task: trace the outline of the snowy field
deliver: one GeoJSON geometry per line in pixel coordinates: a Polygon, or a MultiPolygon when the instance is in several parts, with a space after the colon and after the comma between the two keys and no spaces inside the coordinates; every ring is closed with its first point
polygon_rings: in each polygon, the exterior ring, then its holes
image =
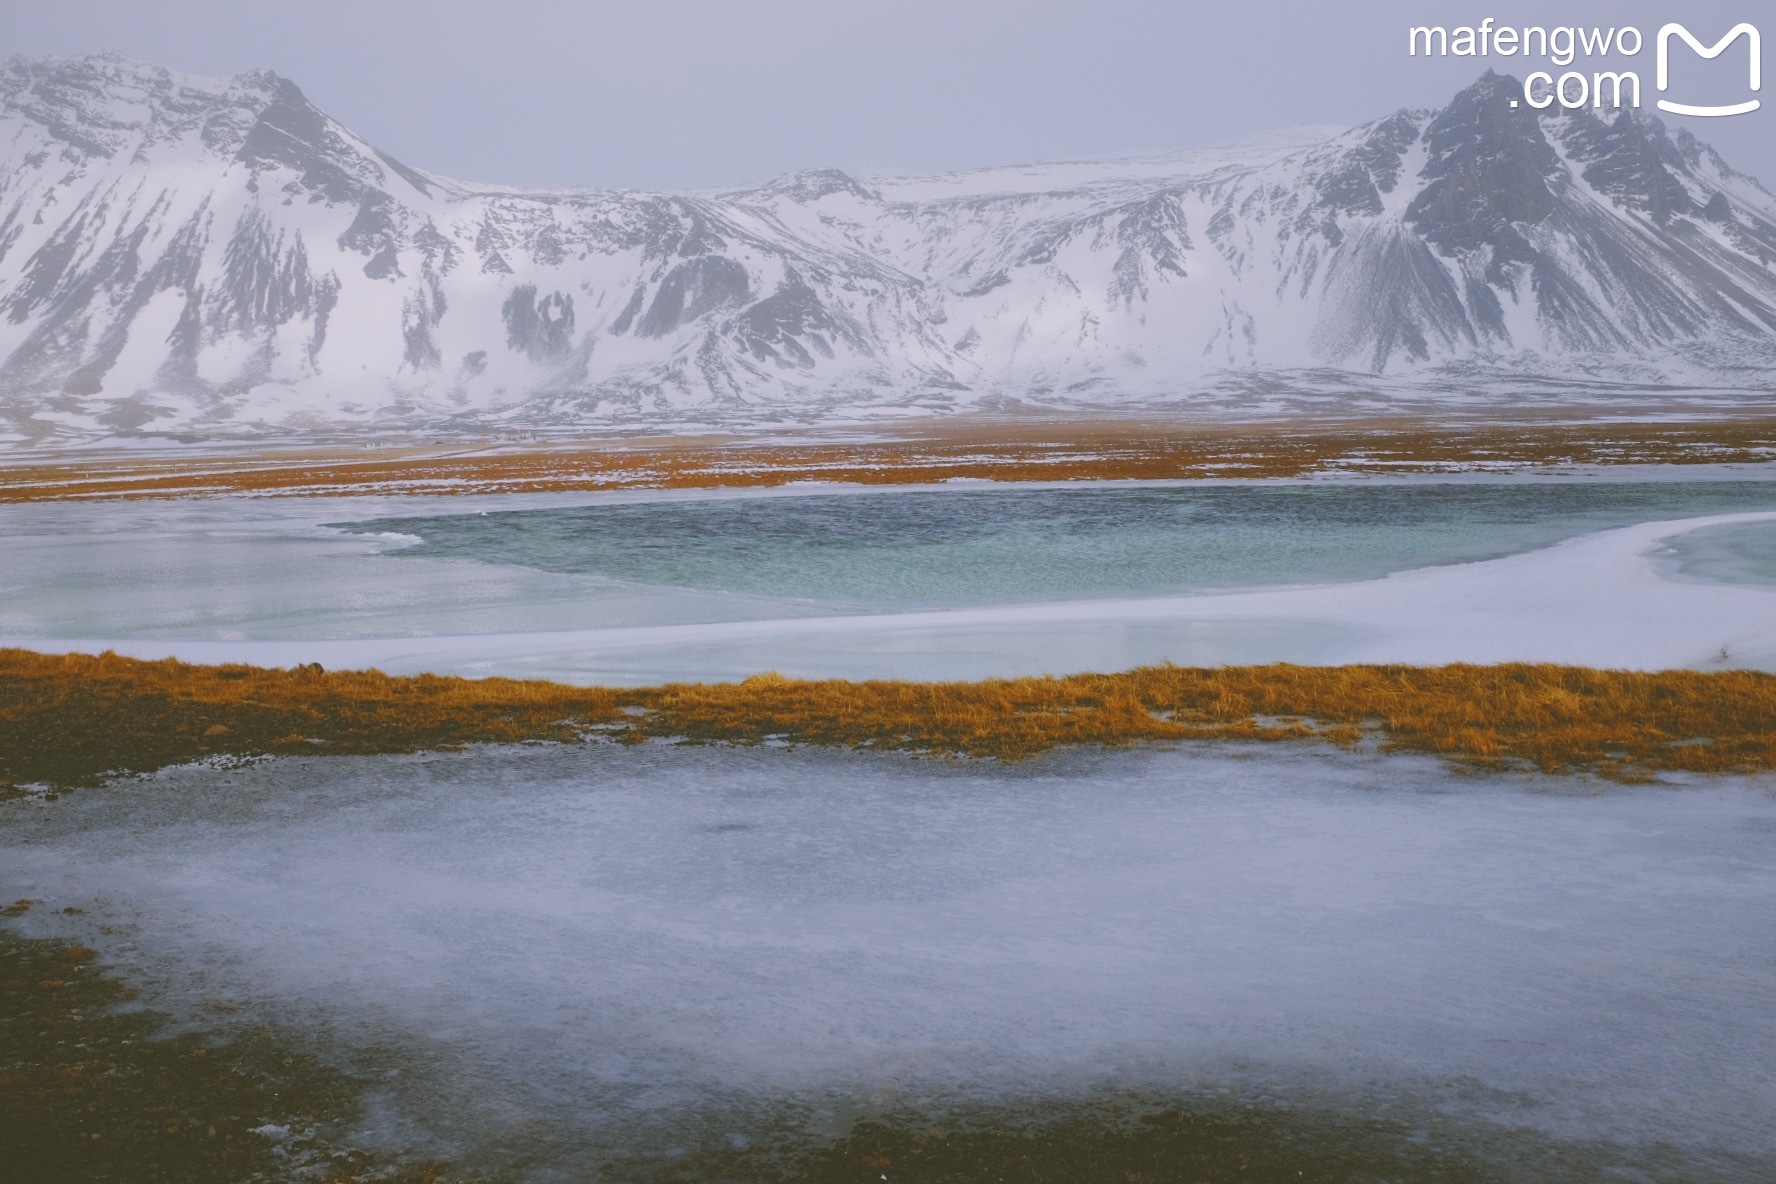
{"type": "Polygon", "coordinates": [[[43,903],[24,923],[89,939],[175,1013],[274,1018],[383,1080],[363,1139],[425,1144],[538,1179],[567,1179],[612,1150],[659,1154],[699,1138],[755,1134],[776,1106],[816,1131],[892,1106],[1061,1099],[1099,1089],[1247,1091],[1452,1127],[1484,1153],[1521,1133],[1596,1149],[1633,1179],[1756,1181],[1776,1153],[1776,780],[1724,779],[1637,789],[1526,777],[1464,778],[1427,759],[1267,748],[1064,754],[1018,766],[813,752],[648,746],[492,748],[409,758],[288,758],[230,772],[190,767],[46,802],[4,803],[0,880],[43,903]]]}
{"type": "Polygon", "coordinates": [[[1552,661],[1614,667],[1776,668],[1776,483],[1744,471],[1687,474],[1687,480],[1543,479],[955,489],[288,501],[252,499],[0,506],[9,562],[0,578],[0,643],[53,651],[114,649],[133,656],[530,677],[609,685],[741,678],[770,668],[790,676],[944,679],[1122,669],[1145,663],[1552,661]]]}

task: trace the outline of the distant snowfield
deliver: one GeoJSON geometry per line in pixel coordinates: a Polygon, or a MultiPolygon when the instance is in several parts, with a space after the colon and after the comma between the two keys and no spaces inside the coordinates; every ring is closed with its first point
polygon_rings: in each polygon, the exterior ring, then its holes
{"type": "MultiPolygon", "coordinates": [[[[728,680],[772,669],[792,677],[961,679],[1119,669],[1165,661],[1183,664],[1538,661],[1637,669],[1746,667],[1776,670],[1776,586],[1682,577],[1664,556],[1677,539],[1703,529],[1776,523],[1776,511],[1699,516],[1610,529],[1496,559],[1398,571],[1383,578],[1226,592],[1010,604],[915,612],[861,612],[820,604],[573,576],[498,564],[400,559],[380,552],[412,539],[339,535],[311,524],[413,506],[384,499],[304,506],[206,502],[187,520],[176,507],[117,510],[133,523],[108,541],[74,534],[15,538],[14,569],[0,595],[0,643],[53,652],[116,651],[130,656],[285,666],[317,661],[330,668],[547,678],[578,683],[645,684],[671,680],[728,680]],[[116,583],[114,560],[155,517],[173,531],[142,544],[162,571],[116,583]],[[19,631],[19,604],[34,598],[61,613],[32,619],[83,622],[79,637],[19,631]],[[252,602],[255,629],[237,628],[229,602],[207,618],[188,601],[252,602]],[[230,541],[218,554],[197,545],[220,536],[230,541]]],[[[36,520],[40,532],[58,515],[102,515],[103,507],[62,508],[36,520]]]]}

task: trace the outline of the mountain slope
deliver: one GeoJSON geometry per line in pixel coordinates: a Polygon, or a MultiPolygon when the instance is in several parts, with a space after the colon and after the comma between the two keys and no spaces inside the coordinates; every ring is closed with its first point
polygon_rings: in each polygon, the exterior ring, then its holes
{"type": "Polygon", "coordinates": [[[1424,390],[1468,383],[1681,383],[1766,390],[1776,366],[1776,199],[1690,136],[1637,113],[1551,115],[1509,108],[1517,83],[1488,73],[1439,112],[1403,112],[1350,131],[1312,129],[1224,152],[978,171],[923,179],[866,179],[820,170],[726,193],[528,192],[457,182],[400,165],[313,107],[294,84],[264,71],[213,81],[102,56],[9,63],[0,74],[0,436],[29,442],[154,433],[251,434],[377,426],[695,424],[866,417],[1010,405],[1126,408],[1205,398],[1261,410],[1266,389],[1424,390]]]}

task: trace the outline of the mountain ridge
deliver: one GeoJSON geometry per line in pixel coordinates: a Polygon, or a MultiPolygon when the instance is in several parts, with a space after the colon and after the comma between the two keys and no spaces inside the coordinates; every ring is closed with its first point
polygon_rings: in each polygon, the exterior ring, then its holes
{"type": "Polygon", "coordinates": [[[1767,392],[1776,366],[1776,198],[1687,132],[1635,113],[1549,115],[1508,108],[1516,81],[1488,72],[1439,110],[1399,112],[1335,134],[1298,130],[1230,149],[891,178],[812,169],[747,187],[676,194],[601,189],[525,190],[457,181],[399,163],[313,106],[296,85],[266,70],[211,80],[101,55],[8,62],[0,71],[0,439],[19,445],[161,434],[261,437],[300,432],[433,428],[689,427],[866,419],[1020,407],[1071,413],[1208,407],[1248,414],[1287,413],[1319,398],[1371,409],[1438,398],[1492,402],[1694,386],[1745,397],[1767,392]]]}

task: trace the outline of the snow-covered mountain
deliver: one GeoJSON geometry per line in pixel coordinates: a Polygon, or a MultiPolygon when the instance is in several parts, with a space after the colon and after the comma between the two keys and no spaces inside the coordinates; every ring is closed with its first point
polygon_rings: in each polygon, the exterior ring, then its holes
{"type": "Polygon", "coordinates": [[[402,165],[317,110],[294,84],[266,71],[219,80],[188,77],[114,56],[12,61],[0,72],[0,437],[33,442],[147,433],[249,434],[360,426],[698,424],[851,418],[1012,405],[1133,408],[1205,397],[1261,399],[1268,383],[1400,391],[1465,381],[1685,383],[1768,390],[1776,370],[1776,198],[1691,136],[1643,115],[1553,114],[1509,106],[1517,82],[1488,73],[1438,111],[1403,111],[1353,130],[1307,129],[1221,152],[995,169],[916,179],[862,179],[822,170],[721,193],[539,192],[463,183],[402,165]]]}

